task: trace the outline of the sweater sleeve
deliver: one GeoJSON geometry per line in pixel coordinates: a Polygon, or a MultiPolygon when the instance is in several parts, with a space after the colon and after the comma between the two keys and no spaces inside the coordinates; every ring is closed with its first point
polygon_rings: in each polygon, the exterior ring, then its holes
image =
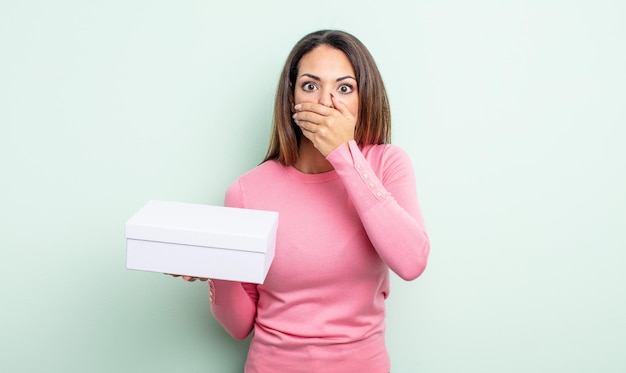
{"type": "MultiPolygon", "coordinates": [[[[256,315],[256,310],[258,297],[257,284],[245,283],[214,279],[210,281],[210,288],[211,310],[214,316],[230,335],[239,340],[245,339],[249,335],[253,328],[256,315]]],[[[243,208],[243,197],[239,183],[237,181],[229,187],[226,194],[224,206],[243,208]]]]}
{"type": "Polygon", "coordinates": [[[377,176],[370,164],[354,141],[350,141],[347,147],[342,145],[326,156],[341,178],[372,244],[382,259],[397,275],[406,280],[416,279],[425,269],[430,249],[430,245],[417,199],[415,180],[411,163],[407,154],[398,147],[387,147],[381,156],[382,173],[377,176]]]}

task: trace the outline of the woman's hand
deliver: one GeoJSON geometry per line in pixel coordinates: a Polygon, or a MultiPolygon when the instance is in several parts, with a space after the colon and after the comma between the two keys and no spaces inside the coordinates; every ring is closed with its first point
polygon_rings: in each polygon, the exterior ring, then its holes
{"type": "Polygon", "coordinates": [[[208,278],[196,277],[192,276],[188,276],[173,274],[167,274],[175,277],[182,277],[185,281],[192,282],[196,281],[197,280],[204,281],[208,281],[208,278]]]}
{"type": "Polygon", "coordinates": [[[294,106],[296,112],[293,116],[296,124],[301,128],[302,132],[322,154],[325,157],[339,146],[353,140],[356,123],[356,119],[344,104],[331,95],[331,98],[333,107],[329,107],[315,103],[301,103],[294,106]]]}

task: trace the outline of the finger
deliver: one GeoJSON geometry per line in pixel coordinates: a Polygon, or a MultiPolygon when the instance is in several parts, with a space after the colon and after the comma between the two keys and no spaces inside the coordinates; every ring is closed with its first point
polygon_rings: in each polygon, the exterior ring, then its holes
{"type": "Polygon", "coordinates": [[[188,276],[182,276],[185,281],[193,282],[196,281],[197,278],[196,277],[188,276]]]}
{"type": "Polygon", "coordinates": [[[313,131],[308,127],[313,126],[309,123],[305,122],[296,122],[296,123],[299,127],[304,135],[308,138],[311,139],[311,138],[314,134],[314,131],[313,131]]]}
{"type": "Polygon", "coordinates": [[[307,129],[313,130],[314,126],[322,123],[326,117],[323,116],[314,112],[308,111],[301,111],[303,112],[298,112],[293,115],[294,119],[298,125],[303,125],[310,124],[307,129]]]}
{"type": "Polygon", "coordinates": [[[315,133],[307,129],[306,125],[302,123],[296,123],[299,127],[300,128],[303,135],[308,139],[312,141],[314,141],[315,133]]]}
{"type": "Polygon", "coordinates": [[[347,106],[341,101],[337,98],[331,93],[331,100],[334,108],[338,111],[343,115],[347,117],[352,117],[352,115],[347,106]]]}
{"type": "Polygon", "coordinates": [[[306,102],[304,103],[300,103],[294,106],[296,113],[301,112],[312,112],[322,116],[327,116],[331,115],[334,111],[334,109],[321,104],[315,103],[306,102]]]}

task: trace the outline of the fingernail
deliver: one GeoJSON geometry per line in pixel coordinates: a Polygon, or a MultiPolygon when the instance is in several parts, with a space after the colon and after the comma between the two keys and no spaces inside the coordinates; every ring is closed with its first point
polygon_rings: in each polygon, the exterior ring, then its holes
{"type": "Polygon", "coordinates": [[[294,107],[295,110],[300,110],[301,108],[301,104],[296,104],[294,107]]]}

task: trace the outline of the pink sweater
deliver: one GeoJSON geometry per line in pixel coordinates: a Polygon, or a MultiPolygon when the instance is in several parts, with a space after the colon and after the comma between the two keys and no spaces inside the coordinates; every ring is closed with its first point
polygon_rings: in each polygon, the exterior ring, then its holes
{"type": "Polygon", "coordinates": [[[390,371],[390,363],[384,340],[385,300],[389,293],[389,268],[405,280],[416,279],[425,268],[429,251],[429,241],[418,204],[413,170],[408,156],[400,148],[390,145],[371,145],[360,148],[351,140],[349,147],[341,146],[326,157],[336,170],[320,174],[304,174],[292,167],[285,167],[274,161],[265,162],[239,178],[226,192],[225,206],[278,211],[279,219],[275,257],[264,284],[260,285],[214,280],[211,284],[213,314],[229,333],[237,339],[243,339],[254,329],[245,369],[247,373],[291,372],[318,372],[331,373],[362,372],[381,373],[390,371]]]}

